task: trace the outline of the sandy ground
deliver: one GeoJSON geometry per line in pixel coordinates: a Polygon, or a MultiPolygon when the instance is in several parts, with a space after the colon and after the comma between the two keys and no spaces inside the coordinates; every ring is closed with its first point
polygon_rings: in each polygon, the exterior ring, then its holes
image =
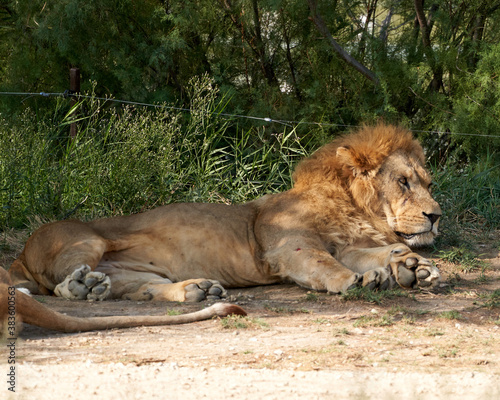
{"type": "MultiPolygon", "coordinates": [[[[377,303],[364,300],[344,300],[339,296],[311,292],[293,285],[279,285],[229,291],[231,301],[244,307],[250,315],[245,318],[216,319],[182,326],[145,327],[73,334],[62,334],[26,325],[15,347],[15,394],[8,391],[8,345],[2,344],[0,370],[3,377],[2,399],[90,399],[94,398],[147,399],[198,399],[202,398],[267,399],[453,399],[500,399],[500,308],[488,302],[493,291],[500,288],[500,258],[497,249],[485,257],[488,267],[485,272],[457,273],[456,266],[440,264],[447,285],[437,293],[405,292],[377,303]]],[[[39,300],[56,310],[77,316],[135,314],[157,315],[175,311],[186,312],[203,308],[206,304],[155,303],[126,301],[88,302],[36,296],[39,300]]]]}

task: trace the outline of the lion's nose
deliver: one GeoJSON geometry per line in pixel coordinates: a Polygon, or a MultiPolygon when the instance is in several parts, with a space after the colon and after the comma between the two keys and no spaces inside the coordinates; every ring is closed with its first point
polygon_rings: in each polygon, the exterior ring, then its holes
{"type": "Polygon", "coordinates": [[[423,211],[423,215],[429,219],[432,225],[439,219],[441,215],[440,214],[436,214],[430,213],[432,214],[428,214],[424,212],[423,211]]]}

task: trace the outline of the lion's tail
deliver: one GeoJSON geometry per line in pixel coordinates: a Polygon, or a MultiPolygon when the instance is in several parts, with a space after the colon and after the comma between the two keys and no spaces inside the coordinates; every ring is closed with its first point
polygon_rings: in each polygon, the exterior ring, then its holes
{"type": "Polygon", "coordinates": [[[29,296],[16,290],[16,305],[21,311],[23,322],[34,325],[53,330],[65,332],[74,332],[143,326],[151,326],[181,324],[194,322],[209,319],[215,317],[224,317],[232,314],[239,315],[248,315],[241,307],[232,304],[218,303],[199,311],[180,315],[170,316],[118,316],[82,318],[69,316],[58,313],[41,304],[29,296]]]}

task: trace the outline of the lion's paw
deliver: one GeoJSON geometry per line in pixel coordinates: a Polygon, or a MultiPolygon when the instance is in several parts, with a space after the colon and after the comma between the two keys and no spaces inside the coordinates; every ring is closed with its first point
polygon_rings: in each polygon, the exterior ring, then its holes
{"type": "Polygon", "coordinates": [[[361,286],[363,281],[363,275],[357,273],[353,273],[344,281],[340,283],[334,280],[334,285],[330,285],[326,292],[331,293],[329,294],[344,293],[355,288],[361,286]]]}
{"type": "Polygon", "coordinates": [[[111,283],[110,278],[101,272],[92,271],[89,265],[82,265],[65,278],[66,279],[55,287],[54,292],[57,296],[69,299],[76,299],[80,300],[84,299],[93,300],[103,300],[107,298],[111,291],[111,283]]]}
{"type": "Polygon", "coordinates": [[[408,248],[404,245],[395,248],[391,253],[392,257],[391,261],[391,265],[394,276],[398,284],[405,288],[421,288],[432,289],[438,286],[440,279],[440,274],[438,269],[433,265],[431,261],[413,252],[408,248]]]}
{"type": "Polygon", "coordinates": [[[395,281],[394,277],[390,274],[390,269],[386,268],[376,268],[368,271],[363,274],[362,286],[367,288],[371,290],[383,290],[392,289],[395,285],[395,281]]]}
{"type": "Polygon", "coordinates": [[[416,269],[417,286],[423,288],[432,289],[436,288],[439,284],[441,280],[440,272],[435,266],[431,265],[421,265],[416,269]]]}
{"type": "Polygon", "coordinates": [[[191,283],[184,287],[185,293],[185,302],[199,302],[205,300],[219,300],[227,296],[227,292],[223,287],[218,281],[205,279],[201,279],[195,283],[191,283]]]}

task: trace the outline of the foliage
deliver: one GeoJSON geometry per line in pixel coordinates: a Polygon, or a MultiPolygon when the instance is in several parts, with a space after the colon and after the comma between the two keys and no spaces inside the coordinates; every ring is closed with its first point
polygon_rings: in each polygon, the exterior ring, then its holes
{"type": "Polygon", "coordinates": [[[432,167],[435,184],[433,190],[433,194],[442,207],[446,220],[453,230],[458,225],[477,224],[493,227],[500,227],[500,163],[492,157],[485,156],[475,162],[462,163],[453,157],[449,157],[443,165],[432,167]]]}
{"type": "Polygon", "coordinates": [[[468,136],[463,137],[454,144],[457,154],[464,154],[474,161],[483,157],[491,160],[495,157],[497,171],[500,163],[499,156],[491,153],[492,149],[498,152],[500,145],[499,127],[500,119],[500,85],[499,81],[500,63],[500,45],[496,43],[484,46],[480,54],[480,59],[477,63],[477,69],[461,78],[460,87],[462,95],[453,97],[453,117],[449,122],[449,129],[456,132],[465,132],[482,135],[489,135],[493,137],[486,139],[482,137],[468,136]]]}
{"type": "Polygon", "coordinates": [[[58,219],[70,217],[90,218],[142,211],[166,203],[177,201],[242,202],[264,194],[284,190],[290,186],[291,169],[294,163],[305,155],[306,150],[292,131],[270,137],[264,136],[261,130],[242,131],[230,120],[218,117],[223,105],[217,98],[217,90],[207,77],[191,82],[191,111],[187,117],[178,111],[160,108],[155,110],[128,108],[118,110],[93,99],[83,101],[63,116],[58,105],[52,119],[40,118],[32,110],[27,110],[13,123],[4,119],[0,126],[0,222],[1,228],[23,226],[31,216],[41,216],[46,219],[58,219]],[[68,124],[79,116],[79,134],[74,138],[68,138],[68,124]]]}
{"type": "MultiPolygon", "coordinates": [[[[98,82],[95,93],[131,100],[189,103],[189,82],[193,77],[207,73],[231,100],[225,107],[232,113],[270,117],[281,120],[332,123],[325,129],[328,134],[336,133],[344,127],[383,118],[387,121],[399,121],[420,130],[487,135],[491,137],[429,134],[423,136],[435,157],[441,158],[456,152],[462,159],[475,161],[490,152],[490,157],[497,157],[500,140],[498,73],[500,66],[500,27],[496,22],[500,16],[500,1],[481,0],[463,1],[451,0],[432,2],[383,0],[334,1],[276,0],[267,3],[254,0],[215,1],[203,0],[164,1],[158,0],[76,0],[32,1],[0,0],[2,42],[0,46],[0,90],[61,92],[66,89],[69,66],[77,66],[82,70],[84,90],[90,90],[92,81],[98,82]],[[375,74],[378,84],[369,81],[343,59],[309,19],[311,15],[308,5],[314,3],[329,32],[343,50],[375,74]],[[422,18],[416,18],[420,9],[422,18]]],[[[18,111],[20,106],[17,98],[2,98],[2,103],[18,111]]],[[[35,98],[22,103],[37,108],[43,104],[35,98]]],[[[277,133],[274,125],[266,125],[267,134],[277,133]]],[[[301,137],[309,126],[298,127],[298,133],[301,137]]]]}
{"type": "Polygon", "coordinates": [[[485,269],[487,264],[483,261],[479,259],[470,251],[463,247],[458,248],[454,247],[447,250],[439,251],[438,256],[445,261],[455,264],[459,265],[461,270],[464,272],[471,272],[480,269],[485,269]]]}
{"type": "Polygon", "coordinates": [[[381,304],[384,299],[391,299],[395,297],[408,297],[410,296],[408,292],[401,289],[399,287],[391,290],[377,291],[373,291],[363,287],[356,287],[340,294],[342,300],[347,301],[360,300],[365,301],[370,303],[381,304]]]}
{"type": "Polygon", "coordinates": [[[500,289],[497,289],[490,293],[484,293],[480,295],[480,299],[483,301],[482,303],[478,302],[475,303],[481,306],[481,307],[490,308],[488,309],[496,308],[500,308],[500,289]]]}
{"type": "MultiPolygon", "coordinates": [[[[27,109],[20,115],[0,122],[0,230],[23,226],[36,217],[45,220],[73,217],[84,219],[142,211],[165,203],[201,201],[208,202],[242,203],[262,195],[287,190],[291,184],[291,171],[297,161],[307,155],[323,141],[324,132],[320,129],[312,131],[307,137],[298,138],[296,130],[285,126],[280,134],[269,135],[265,129],[240,129],[239,121],[221,116],[228,100],[219,93],[212,80],[205,76],[191,81],[189,88],[190,112],[186,113],[168,108],[147,109],[127,107],[120,110],[94,98],[83,100],[70,110],[62,98],[53,103],[53,114],[49,116],[27,109]],[[68,138],[68,125],[77,118],[79,130],[75,138],[68,138]]],[[[500,226],[500,192],[498,174],[491,161],[487,160],[458,167],[451,162],[434,166],[435,186],[434,192],[444,211],[443,229],[446,236],[458,226],[478,224],[483,228],[496,229],[500,226]]]]}
{"type": "Polygon", "coordinates": [[[247,316],[231,315],[220,319],[221,325],[224,329],[255,329],[253,330],[259,329],[268,330],[269,326],[264,320],[257,318],[252,318],[247,316]]]}

